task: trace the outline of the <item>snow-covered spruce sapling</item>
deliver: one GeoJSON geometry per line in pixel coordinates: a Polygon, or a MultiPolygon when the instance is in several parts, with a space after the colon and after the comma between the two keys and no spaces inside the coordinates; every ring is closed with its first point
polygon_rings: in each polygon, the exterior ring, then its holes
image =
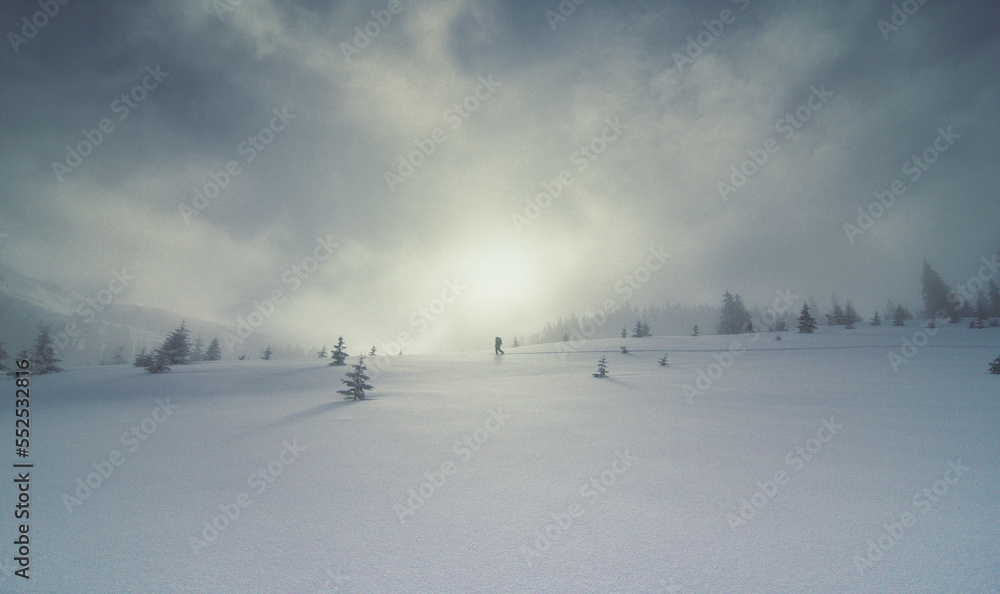
{"type": "Polygon", "coordinates": [[[157,348],[150,356],[149,362],[146,368],[149,373],[162,373],[170,370],[171,358],[167,344],[165,343],[157,348]]]}
{"type": "Polygon", "coordinates": [[[990,374],[1000,374],[1000,356],[999,356],[990,363],[990,374]]]}
{"type": "Polygon", "coordinates": [[[620,347],[620,349],[622,354],[628,354],[629,352],[627,348],[628,347],[624,345],[620,347]]]}
{"type": "Polygon", "coordinates": [[[327,353],[325,345],[323,345],[322,349],[317,353],[317,357],[320,358],[327,358],[327,353]]]}
{"type": "Polygon", "coordinates": [[[369,355],[373,357],[376,356],[377,352],[376,346],[373,345],[370,350],[369,355]]]}
{"type": "Polygon", "coordinates": [[[358,401],[357,400],[365,400],[365,390],[370,390],[374,388],[366,382],[370,378],[364,372],[368,369],[364,364],[364,355],[359,355],[357,363],[352,366],[352,370],[346,374],[346,377],[341,380],[347,387],[337,392],[344,395],[345,399],[358,401]]]}
{"type": "Polygon", "coordinates": [[[344,349],[344,340],[342,336],[340,336],[330,355],[332,360],[329,365],[334,366],[342,366],[346,364],[345,362],[347,355],[346,351],[344,349]]]}
{"type": "Polygon", "coordinates": [[[666,352],[662,358],[658,360],[658,362],[660,366],[667,366],[667,361],[668,353],[667,355],[666,352]]]}
{"type": "Polygon", "coordinates": [[[268,344],[263,352],[263,353],[261,357],[262,360],[270,360],[271,356],[273,355],[273,351],[270,346],[269,344],[268,344]]]}
{"type": "Polygon", "coordinates": [[[593,377],[602,378],[607,376],[607,367],[606,356],[602,356],[598,363],[597,372],[592,374],[593,377]]]}

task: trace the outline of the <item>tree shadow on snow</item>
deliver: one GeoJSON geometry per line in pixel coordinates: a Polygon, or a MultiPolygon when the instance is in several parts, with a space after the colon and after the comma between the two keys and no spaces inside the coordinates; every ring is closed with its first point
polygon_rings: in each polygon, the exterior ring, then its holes
{"type": "Polygon", "coordinates": [[[256,433],[265,430],[288,425],[313,417],[326,414],[340,408],[354,403],[354,401],[346,400],[338,400],[324,403],[293,413],[287,415],[269,423],[264,424],[242,434],[241,437],[256,433]]]}

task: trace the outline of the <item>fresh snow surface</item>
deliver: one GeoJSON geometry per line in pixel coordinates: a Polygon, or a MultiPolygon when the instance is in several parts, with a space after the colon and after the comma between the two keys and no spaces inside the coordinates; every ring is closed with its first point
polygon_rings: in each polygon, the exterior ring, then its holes
{"type": "MultiPolygon", "coordinates": [[[[31,580],[13,576],[13,470],[7,467],[2,507],[2,592],[997,592],[1000,585],[1000,377],[987,373],[988,362],[1000,354],[1000,330],[944,326],[925,342],[913,324],[903,327],[820,328],[816,335],[700,336],[587,340],[567,355],[558,344],[456,354],[393,357],[372,379],[371,400],[348,403],[335,393],[348,367],[329,367],[326,360],[198,363],[155,376],[127,366],[76,369],[31,379],[31,580]],[[895,373],[887,359],[915,336],[918,344],[895,373]],[[609,378],[592,378],[602,352],[608,356],[609,378]],[[667,351],[669,366],[655,363],[667,351]]],[[[3,443],[12,448],[14,381],[1,379],[3,443]]]]}

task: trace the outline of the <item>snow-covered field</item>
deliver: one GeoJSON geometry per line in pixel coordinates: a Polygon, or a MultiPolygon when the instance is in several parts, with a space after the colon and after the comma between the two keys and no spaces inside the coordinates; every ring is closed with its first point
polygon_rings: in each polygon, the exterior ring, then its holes
{"type": "MultiPolygon", "coordinates": [[[[368,402],[344,402],[335,392],[345,371],[320,361],[199,363],[154,376],[132,367],[83,368],[31,379],[31,581],[13,577],[13,545],[5,544],[1,590],[45,592],[934,592],[998,592],[1000,587],[1000,376],[989,375],[986,364],[1000,353],[1000,330],[945,326],[893,370],[887,356],[919,329],[901,328],[820,329],[816,335],[705,336],[588,341],[571,354],[559,354],[556,345],[445,355],[396,357],[370,381],[375,387],[368,402]],[[593,378],[599,351],[607,352],[610,378],[593,378]],[[667,368],[655,361],[669,351],[667,368]]],[[[4,478],[2,534],[10,536],[16,489],[10,467],[4,478]]],[[[2,407],[3,442],[12,446],[13,406],[2,407]]],[[[4,403],[13,403],[14,382],[0,379],[4,403]]]]}

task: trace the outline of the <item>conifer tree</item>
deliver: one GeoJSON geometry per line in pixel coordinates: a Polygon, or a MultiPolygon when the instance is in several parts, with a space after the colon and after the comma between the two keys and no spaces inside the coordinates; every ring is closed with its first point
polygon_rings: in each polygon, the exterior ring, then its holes
{"type": "Polygon", "coordinates": [[[905,307],[900,304],[898,304],[894,313],[893,318],[893,322],[894,326],[904,326],[907,319],[911,319],[913,316],[905,307]]]}
{"type": "Polygon", "coordinates": [[[192,347],[190,360],[193,362],[201,361],[205,359],[204,352],[204,345],[203,340],[201,335],[198,335],[192,347]]]}
{"type": "Polygon", "coordinates": [[[515,348],[519,347],[520,345],[518,338],[515,336],[512,343],[512,347],[515,348]]]}
{"type": "Polygon", "coordinates": [[[317,357],[320,358],[327,358],[327,353],[325,345],[323,345],[322,349],[317,353],[317,357]]]}
{"type": "Polygon", "coordinates": [[[990,317],[1000,317],[1000,290],[995,280],[989,280],[988,289],[987,295],[989,304],[990,317]]]}
{"type": "Polygon", "coordinates": [[[189,332],[185,326],[183,319],[181,326],[170,334],[161,346],[169,360],[169,365],[184,364],[189,363],[190,351],[189,332]]]}
{"type": "Polygon", "coordinates": [[[723,303],[719,323],[717,329],[717,334],[725,335],[738,334],[747,331],[752,331],[752,324],[749,313],[744,305],[740,296],[732,294],[727,290],[723,297],[723,303]]]}
{"type": "Polygon", "coordinates": [[[976,328],[982,329],[986,327],[986,321],[989,316],[990,308],[987,296],[981,290],[977,296],[977,301],[975,310],[976,320],[976,328]]]}
{"type": "Polygon", "coordinates": [[[667,358],[668,354],[666,352],[662,358],[658,360],[659,365],[662,366],[667,366],[667,358]]]}
{"type": "Polygon", "coordinates": [[[162,373],[170,370],[171,358],[166,341],[152,353],[149,360],[149,363],[146,368],[149,373],[162,373]]]}
{"type": "Polygon", "coordinates": [[[261,357],[262,360],[270,360],[271,357],[273,353],[273,351],[268,343],[261,357]]]}
{"type": "Polygon", "coordinates": [[[621,337],[623,338],[627,338],[628,336],[628,332],[627,327],[623,326],[621,333],[621,337]]]}
{"type": "Polygon", "coordinates": [[[624,345],[620,347],[620,352],[623,354],[628,354],[629,352],[627,346],[624,345]]]}
{"type": "Polygon", "coordinates": [[[221,359],[221,350],[218,338],[213,338],[208,347],[205,353],[205,361],[217,361],[221,359]]]}
{"type": "Polygon", "coordinates": [[[834,295],[832,298],[833,307],[831,313],[825,315],[829,326],[846,325],[846,319],[845,312],[838,303],[834,295]]]}
{"type": "Polygon", "coordinates": [[[871,326],[880,326],[882,322],[880,316],[879,312],[876,310],[875,314],[870,323],[871,326]]]}
{"type": "Polygon", "coordinates": [[[995,374],[1000,374],[1000,356],[999,356],[990,363],[990,373],[995,374]]]}
{"type": "Polygon", "coordinates": [[[847,303],[843,313],[846,329],[853,329],[855,328],[854,324],[858,323],[862,319],[850,301],[847,301],[847,303]]]}
{"type": "Polygon", "coordinates": [[[928,262],[924,259],[921,283],[921,291],[925,314],[929,318],[936,317],[941,312],[947,312],[949,316],[955,309],[953,305],[948,299],[951,290],[938,274],[931,268],[928,262]]]}
{"type": "Polygon", "coordinates": [[[374,387],[366,383],[369,378],[364,372],[368,369],[364,364],[364,355],[359,355],[357,364],[353,365],[352,371],[347,373],[345,378],[340,381],[348,386],[337,393],[344,395],[345,399],[356,400],[365,400],[365,390],[370,390],[374,387]]]}
{"type": "Polygon", "coordinates": [[[376,346],[373,345],[370,350],[369,355],[373,357],[376,356],[377,351],[376,346]]]}
{"type": "Polygon", "coordinates": [[[342,366],[346,364],[345,361],[348,355],[344,349],[344,341],[342,336],[340,336],[334,348],[331,352],[331,356],[332,362],[328,365],[335,366],[342,366]]]}
{"type": "Polygon", "coordinates": [[[691,335],[692,337],[696,337],[699,336],[699,329],[697,324],[695,324],[691,335]]]}
{"type": "Polygon", "coordinates": [[[592,374],[593,377],[602,378],[607,376],[607,367],[606,356],[602,356],[598,363],[597,372],[592,374]]]}
{"type": "Polygon", "coordinates": [[[152,353],[148,353],[144,344],[141,350],[135,357],[133,364],[134,366],[139,367],[148,368],[151,362],[153,357],[152,353]]]}
{"type": "Polygon", "coordinates": [[[59,372],[63,370],[56,364],[62,360],[55,357],[55,346],[48,327],[43,325],[40,328],[35,347],[31,355],[32,371],[35,375],[59,372]]]}
{"type": "Polygon", "coordinates": [[[802,310],[798,319],[798,327],[799,333],[813,333],[817,326],[815,318],[812,317],[810,313],[808,304],[804,303],[802,310]]]}

